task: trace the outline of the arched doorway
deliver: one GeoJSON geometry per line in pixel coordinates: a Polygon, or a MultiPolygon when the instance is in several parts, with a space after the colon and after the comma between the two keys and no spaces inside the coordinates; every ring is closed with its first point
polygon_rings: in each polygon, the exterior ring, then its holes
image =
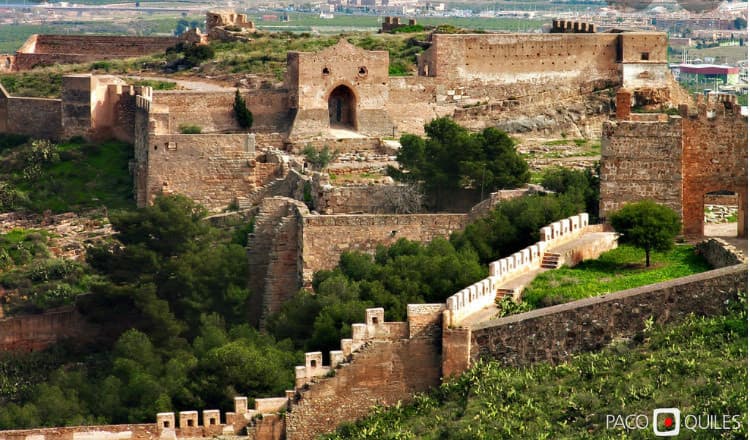
{"type": "Polygon", "coordinates": [[[328,99],[329,119],[331,128],[340,128],[352,130],[356,130],[356,98],[352,90],[348,86],[340,85],[331,92],[328,99]]]}

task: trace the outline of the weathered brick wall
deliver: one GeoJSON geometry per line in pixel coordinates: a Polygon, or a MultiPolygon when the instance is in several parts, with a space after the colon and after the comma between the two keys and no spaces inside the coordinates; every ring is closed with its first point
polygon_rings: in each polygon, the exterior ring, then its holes
{"type": "Polygon", "coordinates": [[[334,268],[338,263],[340,254],[345,251],[358,251],[374,253],[378,245],[388,246],[403,238],[425,242],[437,237],[448,237],[452,232],[460,230],[466,226],[467,214],[435,214],[389,215],[364,214],[356,215],[307,216],[302,218],[302,247],[301,251],[303,282],[310,282],[315,271],[334,268]]]}
{"type": "Polygon", "coordinates": [[[546,308],[481,323],[472,327],[471,344],[471,360],[475,361],[482,358],[497,359],[506,365],[521,366],[540,361],[561,362],[580,352],[598,350],[610,343],[615,338],[632,336],[643,329],[645,320],[652,318],[656,324],[678,321],[691,314],[704,315],[714,315],[724,313],[728,300],[736,297],[738,291],[747,291],[747,265],[736,265],[674,280],[546,308]]]}
{"type": "Polygon", "coordinates": [[[90,340],[96,330],[71,306],[37,315],[24,315],[0,319],[0,351],[16,350],[25,351],[35,351],[42,350],[63,339],[72,338],[79,340],[90,340]]]}
{"type": "Polygon", "coordinates": [[[747,237],[748,174],[747,169],[748,121],[746,116],[741,116],[738,105],[728,109],[721,107],[713,108],[713,117],[706,116],[706,107],[700,106],[697,113],[687,114],[683,117],[683,180],[682,184],[683,202],[683,224],[684,234],[690,236],[703,236],[704,206],[704,194],[719,190],[729,190],[738,194],[739,207],[738,218],[738,235],[747,237]]]}
{"type": "Polygon", "coordinates": [[[664,122],[607,121],[604,125],[602,139],[600,216],[605,217],[629,202],[650,198],[682,214],[682,163],[683,159],[681,118],[675,116],[664,122]]]}
{"type": "Polygon", "coordinates": [[[33,35],[16,53],[15,65],[17,70],[27,70],[37,66],[72,63],[79,63],[97,60],[133,57],[162,52],[177,43],[178,39],[174,37],[142,37],[86,35],[82,36],[70,35],[33,35]]]}

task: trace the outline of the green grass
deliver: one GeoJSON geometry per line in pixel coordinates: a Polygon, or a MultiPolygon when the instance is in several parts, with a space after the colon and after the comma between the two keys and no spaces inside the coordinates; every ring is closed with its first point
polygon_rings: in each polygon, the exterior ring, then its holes
{"type": "Polygon", "coordinates": [[[480,363],[458,378],[425,395],[418,395],[413,404],[397,406],[391,409],[377,408],[364,421],[340,426],[337,433],[324,437],[331,440],[355,439],[392,440],[400,439],[453,440],[548,439],[655,439],[650,424],[647,430],[606,429],[606,415],[647,414],[650,420],[653,409],[661,407],[677,407],[685,414],[739,415],[743,426],[737,431],[698,431],[693,433],[684,429],[678,439],[747,439],[747,300],[733,304],[732,312],[724,316],[705,318],[692,317],[682,323],[647,330],[631,340],[618,342],[597,353],[582,354],[565,363],[554,365],[543,363],[524,368],[501,367],[497,362],[480,363]]]}
{"type": "Polygon", "coordinates": [[[598,259],[585,261],[573,268],[564,268],[545,272],[537,276],[524,291],[523,300],[535,307],[541,307],[609,293],[663,281],[709,270],[710,267],[703,258],[697,255],[693,246],[679,245],[667,252],[653,252],[651,258],[652,267],[645,268],[645,251],[629,245],[620,245],[617,249],[604,253],[598,259]]]}
{"type": "Polygon", "coordinates": [[[0,82],[9,94],[17,96],[49,98],[59,98],[61,94],[62,82],[62,74],[57,72],[49,71],[35,72],[8,74],[0,75],[0,82]]]}
{"type": "Polygon", "coordinates": [[[0,159],[0,165],[4,168],[3,179],[22,195],[19,208],[25,208],[38,212],[49,210],[53,212],[81,211],[104,206],[111,208],[130,208],[134,206],[132,191],[132,180],[127,167],[133,153],[132,145],[117,141],[107,141],[96,145],[83,142],[71,141],[55,146],[61,159],[53,163],[44,164],[40,175],[32,179],[24,178],[22,170],[23,166],[22,153],[26,146],[6,151],[0,159]]]}
{"type": "Polygon", "coordinates": [[[169,81],[153,80],[144,79],[140,80],[137,80],[131,83],[136,86],[145,86],[150,87],[154,90],[175,90],[177,87],[177,83],[169,81]]]}

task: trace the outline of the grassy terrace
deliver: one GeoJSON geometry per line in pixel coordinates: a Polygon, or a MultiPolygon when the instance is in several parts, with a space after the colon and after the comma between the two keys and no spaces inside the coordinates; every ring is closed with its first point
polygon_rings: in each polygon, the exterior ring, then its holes
{"type": "Polygon", "coordinates": [[[452,440],[543,439],[655,439],[652,429],[627,431],[621,428],[606,429],[606,415],[647,414],[650,420],[653,408],[678,407],[684,414],[720,414],[739,415],[740,428],[736,430],[691,432],[683,428],[678,439],[747,439],[747,304],[746,300],[734,304],[734,310],[729,315],[710,318],[692,318],[683,323],[648,330],[631,341],[615,343],[601,352],[580,355],[567,362],[555,366],[544,363],[525,368],[505,368],[494,362],[477,365],[461,376],[427,395],[418,395],[414,404],[397,406],[391,409],[378,408],[365,421],[341,426],[336,434],[325,437],[331,440],[356,439],[448,439],[452,440]]]}
{"type": "Polygon", "coordinates": [[[598,259],[585,261],[573,268],[563,268],[542,273],[524,290],[523,300],[535,308],[547,306],[632,288],[707,271],[710,267],[701,256],[697,255],[693,246],[678,245],[670,251],[652,253],[652,267],[646,268],[644,264],[645,258],[643,250],[629,245],[621,245],[616,249],[605,253],[598,259]]]}

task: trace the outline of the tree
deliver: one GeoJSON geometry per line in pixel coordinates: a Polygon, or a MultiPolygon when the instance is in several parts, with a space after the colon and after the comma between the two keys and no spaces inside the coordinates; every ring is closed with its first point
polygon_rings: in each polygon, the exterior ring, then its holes
{"type": "Polygon", "coordinates": [[[646,267],[650,267],[650,254],[652,250],[663,251],[669,250],[673,246],[674,238],[680,231],[681,224],[678,214],[672,210],[651,200],[645,200],[627,204],[618,211],[614,212],[610,217],[610,221],[615,230],[621,234],[621,239],[625,242],[630,243],[645,250],[646,256],[646,267]]]}
{"type": "Polygon", "coordinates": [[[235,117],[238,123],[242,128],[247,129],[251,128],[253,121],[253,116],[250,110],[247,109],[246,103],[244,99],[241,95],[239,89],[237,89],[235,95],[233,107],[235,117]]]}
{"type": "Polygon", "coordinates": [[[389,173],[398,180],[424,182],[427,189],[433,191],[442,188],[473,189],[483,189],[488,193],[497,189],[517,187],[527,182],[530,177],[527,163],[516,151],[513,140],[505,133],[495,128],[488,128],[478,133],[472,133],[449,118],[437,118],[425,126],[426,139],[408,134],[401,137],[402,147],[397,156],[401,170],[390,169],[389,173]]]}

